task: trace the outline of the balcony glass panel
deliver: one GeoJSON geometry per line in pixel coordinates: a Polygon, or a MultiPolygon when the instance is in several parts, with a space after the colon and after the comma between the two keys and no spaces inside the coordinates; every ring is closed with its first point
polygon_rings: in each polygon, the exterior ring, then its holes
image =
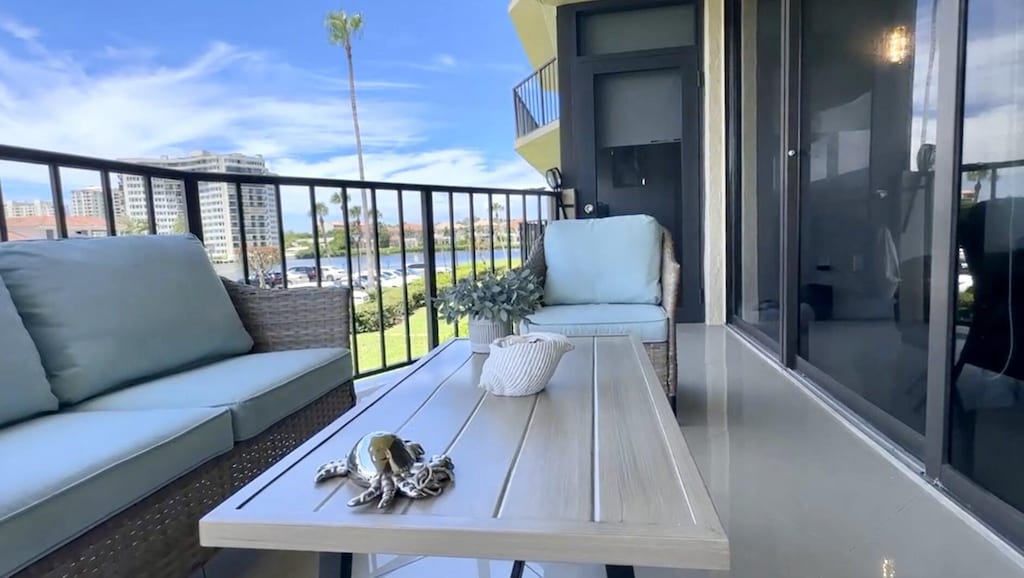
{"type": "Polygon", "coordinates": [[[1024,7],[1019,0],[972,0],[969,5],[964,95],[962,178],[957,243],[960,260],[955,320],[950,455],[952,465],[980,485],[1016,507],[1024,510],[1024,456],[1019,449],[1024,441],[1024,207],[1024,7]]]}

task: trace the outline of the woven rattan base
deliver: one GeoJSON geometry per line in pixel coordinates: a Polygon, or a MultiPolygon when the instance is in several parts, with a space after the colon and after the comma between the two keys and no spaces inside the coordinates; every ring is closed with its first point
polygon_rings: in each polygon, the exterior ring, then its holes
{"type": "Polygon", "coordinates": [[[257,437],[237,443],[231,451],[209,461],[90,530],[16,574],[15,578],[65,578],[85,576],[111,578],[184,578],[210,558],[216,550],[199,547],[197,522],[205,514],[354,405],[353,382],[348,382],[274,425],[257,437]]]}

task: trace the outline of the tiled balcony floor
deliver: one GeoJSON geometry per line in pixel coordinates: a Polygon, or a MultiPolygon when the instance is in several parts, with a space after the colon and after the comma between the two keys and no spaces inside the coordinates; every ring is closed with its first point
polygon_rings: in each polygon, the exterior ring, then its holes
{"type": "MultiPolygon", "coordinates": [[[[733,578],[957,578],[1024,578],[1024,560],[918,478],[841,419],[820,400],[784,376],[742,340],[723,328],[680,326],[680,423],[731,541],[732,569],[726,573],[638,569],[638,578],[698,577],[733,578]]],[[[292,553],[229,553],[207,567],[207,578],[317,577],[316,557],[292,553]]],[[[416,560],[376,556],[373,576],[404,577],[507,577],[511,563],[470,560],[430,559],[416,560]]],[[[603,576],[603,568],[572,565],[532,564],[530,578],[597,578],[603,576]]],[[[368,577],[368,557],[356,557],[356,577],[368,577]]]]}

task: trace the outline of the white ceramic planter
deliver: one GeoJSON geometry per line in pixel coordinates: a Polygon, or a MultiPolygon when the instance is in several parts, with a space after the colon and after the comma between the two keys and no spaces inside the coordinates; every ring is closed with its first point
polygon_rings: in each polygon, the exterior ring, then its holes
{"type": "Polygon", "coordinates": [[[471,318],[468,323],[469,327],[469,338],[471,346],[471,350],[475,353],[490,353],[490,343],[499,338],[510,335],[509,324],[481,319],[471,318]]]}

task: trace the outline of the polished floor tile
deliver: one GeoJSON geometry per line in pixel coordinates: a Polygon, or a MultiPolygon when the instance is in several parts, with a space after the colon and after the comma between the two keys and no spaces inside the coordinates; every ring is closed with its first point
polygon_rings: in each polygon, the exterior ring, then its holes
{"type": "MultiPolygon", "coordinates": [[[[729,536],[733,567],[725,573],[642,568],[635,573],[642,578],[1024,578],[1024,559],[922,480],[919,475],[876,446],[809,391],[793,382],[740,338],[723,328],[679,327],[680,370],[679,422],[729,536]]],[[[382,556],[356,558],[355,577],[452,577],[495,578],[507,576],[510,562],[382,556]]],[[[315,557],[261,553],[268,561],[236,576],[259,578],[274,576],[314,577],[315,557]],[[268,560],[285,555],[292,572],[270,574],[259,572],[283,567],[268,560]]],[[[597,578],[605,576],[601,566],[529,563],[527,578],[597,578]]]]}

